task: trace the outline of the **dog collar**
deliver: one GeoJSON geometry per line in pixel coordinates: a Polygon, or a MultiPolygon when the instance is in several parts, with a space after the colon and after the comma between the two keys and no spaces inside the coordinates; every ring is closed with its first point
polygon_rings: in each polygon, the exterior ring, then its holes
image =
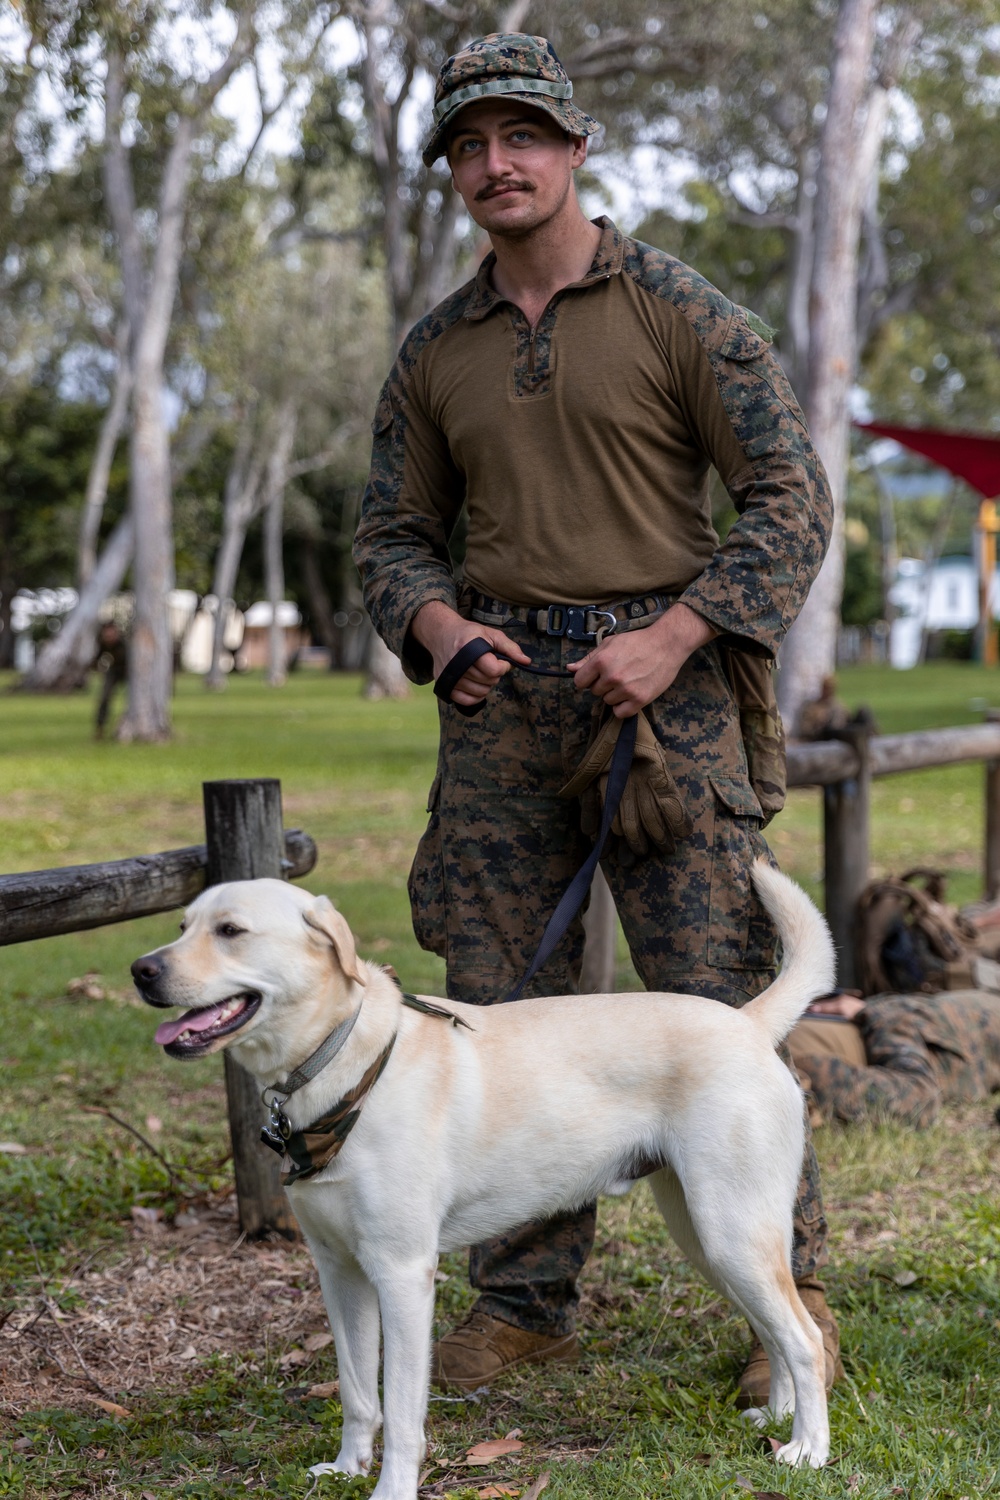
{"type": "MultiPolygon", "coordinates": [[[[261,1132],[261,1142],[285,1158],[282,1171],[284,1185],[315,1174],[338,1154],[359,1116],[362,1105],[384,1069],[396,1039],[396,1033],[359,1081],[325,1114],[300,1131],[293,1131],[283,1107],[292,1093],[314,1078],[343,1048],[360,1013],[360,1004],[354,1014],[336,1027],[305,1062],[290,1075],[281,1089],[267,1087],[262,1094],[262,1100],[269,1107],[270,1117],[261,1132]]],[[[472,1030],[470,1024],[450,1011],[403,991],[403,1004],[420,1012],[472,1030]]]]}

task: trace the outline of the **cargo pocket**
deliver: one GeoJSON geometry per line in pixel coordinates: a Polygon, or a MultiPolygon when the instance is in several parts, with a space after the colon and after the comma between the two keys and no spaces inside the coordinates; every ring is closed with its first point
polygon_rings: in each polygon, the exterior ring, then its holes
{"type": "Polygon", "coordinates": [[[767,849],[759,835],[763,817],[760,803],[746,778],[713,775],[709,778],[715,800],[715,818],[707,958],[713,967],[737,970],[769,968],[774,959],[774,930],[750,883],[750,870],[755,858],[767,849]]]}
{"type": "Polygon", "coordinates": [[[414,934],[420,947],[447,959],[447,942],[439,803],[442,777],[439,771],[432,784],[428,798],[427,809],[431,819],[419,841],[408,879],[408,890],[414,934]]]}

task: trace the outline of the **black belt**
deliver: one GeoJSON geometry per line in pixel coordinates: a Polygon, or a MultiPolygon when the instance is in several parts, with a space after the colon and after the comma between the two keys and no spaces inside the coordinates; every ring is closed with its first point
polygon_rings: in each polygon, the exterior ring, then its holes
{"type": "Polygon", "coordinates": [[[609,635],[643,627],[658,617],[679,597],[673,594],[653,593],[604,605],[591,604],[583,605],[555,603],[538,606],[515,606],[485,595],[475,590],[470,590],[471,617],[481,623],[500,626],[511,618],[518,619],[540,634],[568,639],[575,642],[592,643],[609,635]]]}

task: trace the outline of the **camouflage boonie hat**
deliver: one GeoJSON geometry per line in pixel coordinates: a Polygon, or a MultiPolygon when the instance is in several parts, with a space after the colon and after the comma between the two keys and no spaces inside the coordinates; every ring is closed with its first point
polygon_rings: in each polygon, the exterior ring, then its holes
{"type": "Polygon", "coordinates": [[[421,156],[428,167],[444,153],[447,128],[463,106],[480,99],[499,96],[512,97],[547,112],[569,135],[587,137],[600,130],[600,124],[571,103],[573,86],[548,39],[521,33],[496,33],[475,39],[443,64],[436,83],[433,113],[434,131],[421,156]]]}

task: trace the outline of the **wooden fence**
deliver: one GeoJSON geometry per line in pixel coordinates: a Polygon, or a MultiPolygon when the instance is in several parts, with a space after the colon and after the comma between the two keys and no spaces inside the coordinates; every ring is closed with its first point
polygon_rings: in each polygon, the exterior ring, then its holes
{"type": "MultiPolygon", "coordinates": [[[[262,779],[207,782],[203,786],[206,844],[184,849],[100,864],[0,876],[0,946],[87,929],[172,910],[188,904],[204,887],[226,881],[266,877],[298,879],[316,865],[314,840],[299,830],[283,830],[279,780],[262,779]]],[[[291,1238],[298,1232],[288,1202],[279,1184],[280,1160],[260,1144],[262,1111],[256,1082],[225,1053],[224,1060],[227,1101],[241,1229],[252,1237],[273,1229],[291,1238]]]]}
{"type": "MultiPolygon", "coordinates": [[[[0,946],[87,929],[186,906],[208,884],[267,876],[298,879],[314,867],[317,850],[307,834],[282,828],[280,782],[271,779],[204,783],[206,845],[109,863],[0,876],[0,946]]],[[[970,761],[986,762],[984,888],[989,899],[1000,897],[1000,717],[986,724],[877,737],[863,714],[835,739],[788,748],[789,787],[821,787],[823,795],[825,909],[837,949],[839,984],[851,988],[855,981],[854,929],[857,900],[869,876],[871,778],[970,761]]],[[[261,1107],[255,1082],[225,1053],[224,1058],[228,1108],[241,1227],[251,1237],[273,1229],[290,1236],[296,1232],[288,1202],[278,1183],[279,1158],[259,1145],[261,1107]]],[[[614,907],[598,898],[589,913],[585,986],[599,991],[613,988],[613,942],[606,942],[605,926],[613,933],[614,907]]]]}
{"type": "Polygon", "coordinates": [[[855,928],[858,897],[869,878],[870,848],[870,790],[872,778],[971,761],[986,762],[985,793],[984,894],[991,900],[1000,896],[1000,719],[982,724],[876,737],[864,712],[835,739],[788,747],[788,782],[790,787],[819,786],[823,793],[824,905],[838,954],[838,982],[849,989],[856,984],[855,928]]]}

